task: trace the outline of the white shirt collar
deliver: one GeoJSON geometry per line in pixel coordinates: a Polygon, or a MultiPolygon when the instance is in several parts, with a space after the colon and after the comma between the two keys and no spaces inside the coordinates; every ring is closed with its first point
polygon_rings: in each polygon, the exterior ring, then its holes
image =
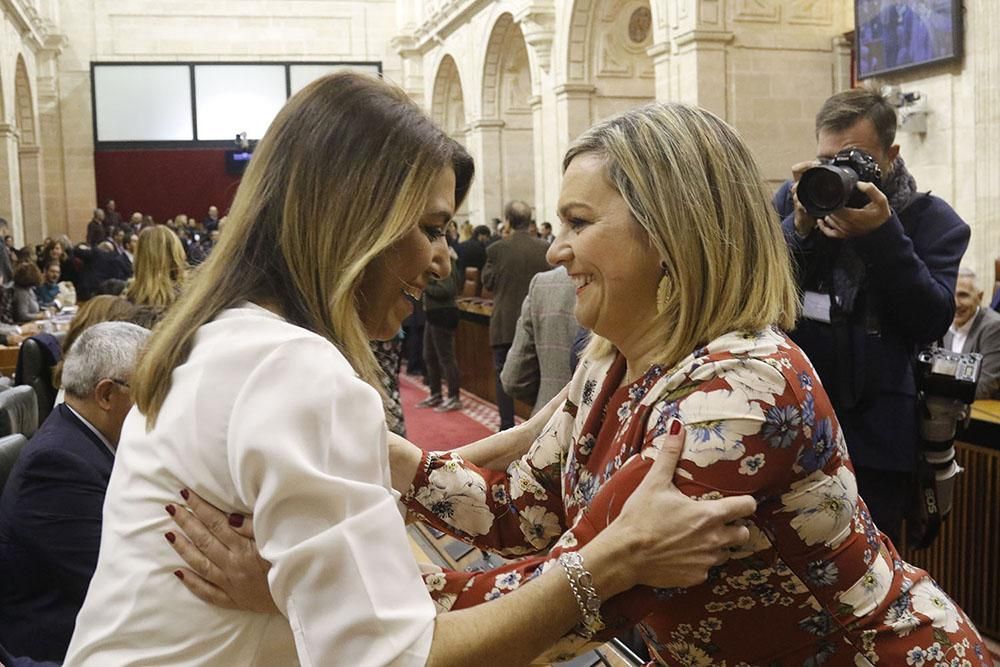
{"type": "Polygon", "coordinates": [[[86,426],[100,439],[112,454],[114,456],[116,451],[108,439],[94,426],[78,412],[71,407],[67,402],[63,404],[86,426]]]}
{"type": "Polygon", "coordinates": [[[977,307],[975,313],[968,319],[966,323],[959,327],[951,326],[950,329],[953,334],[960,334],[967,337],[975,320],[979,313],[980,307],[977,307]]]}

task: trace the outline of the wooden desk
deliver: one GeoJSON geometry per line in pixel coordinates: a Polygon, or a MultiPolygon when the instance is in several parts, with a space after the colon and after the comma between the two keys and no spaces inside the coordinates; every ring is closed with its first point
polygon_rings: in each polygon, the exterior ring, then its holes
{"type": "Polygon", "coordinates": [[[974,403],[971,410],[972,419],[987,423],[1000,424],[1000,400],[979,400],[974,403]]]}
{"type": "Polygon", "coordinates": [[[19,346],[0,346],[0,375],[12,377],[15,372],[20,349],[19,346]]]}
{"type": "MultiPolygon", "coordinates": [[[[492,302],[480,299],[462,300],[458,300],[461,317],[456,334],[456,356],[461,375],[461,387],[489,402],[496,404],[496,375],[493,363],[493,352],[489,340],[489,319],[492,312],[492,302]]],[[[530,417],[532,406],[515,399],[515,415],[525,419],[530,417]]]]}
{"type": "Polygon", "coordinates": [[[982,634],[996,640],[1000,639],[1000,401],[977,401],[972,407],[972,418],[968,426],[960,430],[956,438],[956,460],[965,470],[957,484],[953,510],[944,523],[937,541],[926,550],[917,551],[903,547],[901,551],[906,560],[927,570],[962,607],[977,625],[982,634]]]}

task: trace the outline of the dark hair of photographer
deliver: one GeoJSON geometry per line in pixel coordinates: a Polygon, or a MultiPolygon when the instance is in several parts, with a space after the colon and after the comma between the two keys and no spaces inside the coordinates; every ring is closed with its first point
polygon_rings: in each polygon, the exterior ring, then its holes
{"type": "Polygon", "coordinates": [[[830,97],[823,105],[816,116],[815,123],[818,138],[821,130],[840,132],[848,129],[864,118],[870,120],[877,134],[881,146],[887,154],[894,144],[897,125],[896,110],[883,95],[875,91],[863,88],[858,88],[830,97]]]}

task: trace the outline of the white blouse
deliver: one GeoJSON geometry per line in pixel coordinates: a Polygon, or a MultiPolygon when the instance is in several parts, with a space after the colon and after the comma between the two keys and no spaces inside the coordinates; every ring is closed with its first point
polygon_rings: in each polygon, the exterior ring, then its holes
{"type": "Polygon", "coordinates": [[[378,392],[358,378],[344,357],[330,342],[253,304],[225,311],[197,332],[189,359],[172,373],[172,386],[154,428],[147,432],[145,418],[134,408],[126,419],[106,499],[99,560],[64,665],[94,667],[219,665],[246,666],[424,665],[430,649],[435,611],[409,547],[397,495],[391,490],[384,416],[378,392]],[[185,565],[164,540],[164,533],[176,529],[163,506],[182,502],[178,492],[186,486],[226,512],[252,514],[260,553],[272,563],[268,584],[281,616],[214,608],[193,596],[171,573],[185,565]]]}

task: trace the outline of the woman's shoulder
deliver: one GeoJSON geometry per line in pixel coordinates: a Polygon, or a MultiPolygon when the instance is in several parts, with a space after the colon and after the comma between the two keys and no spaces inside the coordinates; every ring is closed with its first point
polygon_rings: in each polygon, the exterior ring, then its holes
{"type": "Polygon", "coordinates": [[[200,347],[213,356],[224,352],[248,370],[262,365],[273,366],[278,365],[286,369],[288,377],[294,381],[295,372],[355,376],[353,368],[338,348],[329,340],[310,330],[292,323],[273,312],[251,303],[223,310],[214,320],[202,327],[196,340],[196,348],[200,347]]]}
{"type": "Polygon", "coordinates": [[[732,332],[722,335],[697,350],[670,371],[663,374],[650,396],[650,402],[671,402],[694,393],[721,391],[774,406],[776,398],[790,391],[794,395],[816,383],[814,372],[808,360],[799,348],[782,332],[771,328],[753,332],[732,332]]]}

